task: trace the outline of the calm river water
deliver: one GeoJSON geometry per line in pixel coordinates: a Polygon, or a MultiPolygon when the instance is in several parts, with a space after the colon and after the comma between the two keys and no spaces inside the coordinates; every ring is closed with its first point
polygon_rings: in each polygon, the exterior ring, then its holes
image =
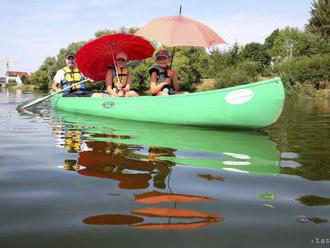
{"type": "Polygon", "coordinates": [[[8,92],[2,89],[0,98],[0,247],[71,247],[203,247],[330,247],[330,100],[288,99],[282,116],[276,124],[262,131],[234,131],[152,124],[80,116],[51,110],[49,103],[42,104],[29,113],[17,113],[16,104],[39,95],[35,93],[8,92]]]}

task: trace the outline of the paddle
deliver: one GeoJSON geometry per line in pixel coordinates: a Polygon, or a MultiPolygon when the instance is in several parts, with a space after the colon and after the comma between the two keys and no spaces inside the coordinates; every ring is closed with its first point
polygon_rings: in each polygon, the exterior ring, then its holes
{"type": "Polygon", "coordinates": [[[78,85],[91,79],[88,78],[73,84],[67,87],[66,87],[59,92],[50,94],[44,97],[35,99],[29,100],[17,106],[17,110],[19,111],[31,106],[32,106],[41,102],[53,96],[61,93],[66,90],[78,85]]]}

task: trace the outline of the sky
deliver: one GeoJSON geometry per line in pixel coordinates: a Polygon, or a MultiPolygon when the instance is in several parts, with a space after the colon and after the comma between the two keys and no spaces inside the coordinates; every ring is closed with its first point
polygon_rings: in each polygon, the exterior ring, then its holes
{"type": "Polygon", "coordinates": [[[287,26],[303,29],[309,18],[312,0],[172,0],[50,0],[0,0],[0,76],[4,76],[6,69],[6,60],[10,60],[10,70],[15,70],[31,72],[37,70],[47,56],[56,56],[61,48],[65,48],[69,43],[77,41],[86,41],[92,39],[97,31],[105,29],[117,29],[122,26],[129,27],[142,27],[154,18],[165,16],[178,15],[179,5],[182,5],[182,15],[195,19],[209,26],[221,36],[231,46],[235,41],[242,45],[252,42],[262,42],[275,28],[283,28],[287,26]]]}

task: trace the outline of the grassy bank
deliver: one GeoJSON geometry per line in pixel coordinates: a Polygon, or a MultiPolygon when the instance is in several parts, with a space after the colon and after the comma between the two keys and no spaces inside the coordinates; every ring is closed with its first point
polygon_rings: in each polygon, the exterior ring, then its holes
{"type": "MultiPolygon", "coordinates": [[[[282,78],[282,82],[283,81],[286,88],[286,94],[289,95],[294,95],[304,97],[310,97],[323,98],[330,99],[330,80],[320,82],[320,88],[318,89],[315,88],[315,85],[307,82],[304,83],[296,82],[291,85],[290,86],[286,80],[282,78]]],[[[218,86],[217,80],[215,79],[202,79],[202,83],[198,85],[197,84],[196,90],[197,92],[202,91],[213,90],[218,89],[217,84],[218,86]]],[[[270,78],[272,77],[259,77],[255,80],[258,81],[265,80],[270,78]]]]}

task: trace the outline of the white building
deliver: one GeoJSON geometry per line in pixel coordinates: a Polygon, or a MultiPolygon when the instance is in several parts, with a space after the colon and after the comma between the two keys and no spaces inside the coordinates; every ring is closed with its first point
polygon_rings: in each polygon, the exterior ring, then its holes
{"type": "Polygon", "coordinates": [[[21,85],[23,84],[22,79],[23,77],[27,77],[31,74],[26,72],[12,71],[7,71],[6,74],[5,80],[5,84],[11,83],[16,83],[17,85],[21,85]]]}

